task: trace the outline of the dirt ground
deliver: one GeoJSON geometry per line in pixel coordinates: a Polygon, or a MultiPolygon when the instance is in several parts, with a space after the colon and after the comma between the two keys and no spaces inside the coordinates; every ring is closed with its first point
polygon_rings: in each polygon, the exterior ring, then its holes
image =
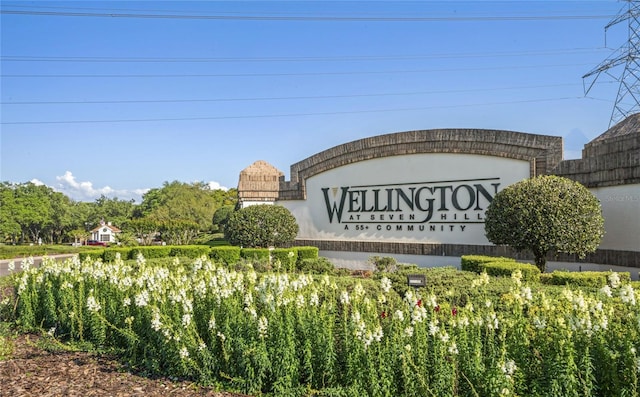
{"type": "Polygon", "coordinates": [[[220,397],[249,397],[243,395],[216,391],[198,387],[190,382],[173,381],[166,379],[151,379],[130,373],[119,363],[112,358],[84,352],[52,351],[45,350],[38,345],[39,336],[29,335],[22,335],[12,341],[14,349],[11,359],[0,361],[0,397],[29,397],[33,396],[46,397],[60,396],[77,397],[111,396],[115,397],[134,396],[173,396],[188,397],[197,396],[220,397]]]}

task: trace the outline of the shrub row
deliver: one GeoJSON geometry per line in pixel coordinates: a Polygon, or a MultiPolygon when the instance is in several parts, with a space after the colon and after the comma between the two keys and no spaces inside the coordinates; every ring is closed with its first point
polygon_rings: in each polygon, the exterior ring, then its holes
{"type": "Polygon", "coordinates": [[[201,245],[191,245],[187,246],[149,246],[127,247],[117,247],[102,249],[97,249],[87,252],[80,253],[80,260],[84,260],[88,256],[101,259],[106,262],[113,262],[119,253],[122,260],[136,259],[139,254],[143,255],[145,259],[153,259],[169,257],[180,257],[197,258],[203,255],[207,255],[215,261],[229,265],[235,264],[242,259],[254,262],[266,262],[279,263],[283,270],[294,270],[306,260],[318,260],[319,251],[317,247],[301,247],[268,249],[256,248],[242,248],[235,246],[222,246],[212,247],[201,245]]]}
{"type": "MultiPolygon", "coordinates": [[[[610,275],[614,272],[608,271],[604,272],[598,271],[573,272],[567,271],[560,271],[556,270],[542,278],[542,280],[545,284],[556,285],[562,285],[575,286],[593,288],[601,288],[607,285],[610,275]]],[[[631,280],[630,272],[616,272],[621,283],[626,284],[630,282],[631,280]]]]}
{"type": "Polygon", "coordinates": [[[478,273],[486,272],[490,276],[510,276],[515,270],[520,270],[522,274],[523,280],[531,282],[539,282],[541,272],[536,266],[528,263],[520,263],[510,258],[475,255],[461,256],[461,269],[478,273]]]}
{"type": "Polygon", "coordinates": [[[461,270],[465,271],[469,271],[477,273],[482,273],[482,264],[494,262],[515,262],[515,260],[511,258],[501,257],[496,257],[480,255],[466,255],[461,257],[461,270]]]}
{"type": "MultiPolygon", "coordinates": [[[[601,288],[608,284],[612,271],[583,271],[585,272],[561,271],[557,270],[550,273],[541,274],[538,268],[532,264],[516,262],[513,258],[496,257],[477,255],[461,256],[461,269],[478,273],[485,271],[488,274],[494,276],[510,276],[514,270],[521,270],[524,281],[541,282],[548,285],[571,286],[593,288],[601,288]]],[[[625,284],[632,282],[630,272],[616,272],[618,276],[620,283],[625,284]]]]}

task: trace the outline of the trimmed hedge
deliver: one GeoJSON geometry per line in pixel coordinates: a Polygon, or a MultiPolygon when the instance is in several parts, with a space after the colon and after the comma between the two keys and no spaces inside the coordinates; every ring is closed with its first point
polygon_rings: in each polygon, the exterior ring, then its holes
{"type": "MultiPolygon", "coordinates": [[[[556,270],[551,273],[547,283],[553,285],[566,285],[584,287],[601,288],[608,284],[608,278],[613,272],[609,271],[605,272],[592,271],[578,272],[560,271],[556,270]]],[[[629,272],[617,272],[621,283],[625,284],[631,282],[631,277],[629,272]]]]}
{"type": "Polygon", "coordinates": [[[220,262],[224,263],[228,265],[232,265],[238,263],[241,257],[241,248],[236,246],[218,246],[216,247],[212,247],[210,251],[210,258],[216,262],[220,262]]]}
{"type": "Polygon", "coordinates": [[[327,258],[321,257],[313,258],[305,259],[300,262],[296,264],[296,269],[302,273],[315,274],[326,274],[330,275],[335,273],[336,270],[333,264],[327,258]]]}
{"type": "Polygon", "coordinates": [[[276,248],[271,251],[271,259],[272,263],[279,261],[283,269],[292,272],[295,270],[295,266],[298,258],[298,252],[297,248],[276,248]]]}
{"type": "Polygon", "coordinates": [[[520,270],[522,274],[522,280],[530,282],[539,282],[541,273],[538,267],[532,264],[526,263],[521,263],[513,261],[494,261],[496,262],[483,263],[479,264],[481,271],[485,271],[488,275],[495,276],[511,276],[514,271],[520,270]]]}
{"type": "Polygon", "coordinates": [[[318,259],[319,255],[319,250],[317,247],[311,246],[299,246],[301,247],[296,247],[298,255],[297,258],[297,263],[299,264],[303,262],[304,260],[309,259],[318,259]]]}
{"type": "Polygon", "coordinates": [[[270,256],[270,251],[266,248],[242,248],[240,252],[240,257],[247,260],[254,261],[260,261],[269,262],[270,256]]]}
{"type": "Polygon", "coordinates": [[[119,253],[122,260],[126,260],[131,259],[131,254],[132,248],[119,247],[115,248],[109,248],[104,250],[102,256],[103,261],[108,263],[109,262],[113,262],[116,258],[116,254],[119,253]]]}
{"type": "Polygon", "coordinates": [[[466,255],[461,257],[461,270],[474,272],[478,273],[482,272],[481,264],[495,262],[515,262],[515,259],[503,257],[496,257],[480,255],[466,255]]]}
{"type": "Polygon", "coordinates": [[[175,257],[186,257],[194,259],[199,258],[204,255],[208,257],[211,250],[209,246],[199,245],[181,245],[179,246],[171,246],[170,249],[169,255],[175,257]]]}
{"type": "Polygon", "coordinates": [[[138,253],[141,253],[145,259],[151,259],[168,257],[171,251],[172,247],[170,246],[139,246],[131,249],[130,255],[130,259],[136,259],[138,253]]]}
{"type": "Polygon", "coordinates": [[[83,262],[89,257],[90,257],[95,260],[95,259],[102,258],[104,261],[104,254],[106,250],[104,249],[97,249],[95,250],[79,252],[78,255],[80,261],[83,262]]]}

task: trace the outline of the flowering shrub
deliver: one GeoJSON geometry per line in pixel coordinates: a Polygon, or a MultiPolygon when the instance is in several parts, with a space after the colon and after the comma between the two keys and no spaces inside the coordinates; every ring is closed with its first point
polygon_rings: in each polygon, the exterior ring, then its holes
{"type": "Polygon", "coordinates": [[[494,280],[485,273],[475,276],[469,287],[478,291],[463,304],[453,302],[445,295],[407,290],[402,296],[395,292],[392,280],[383,276],[380,280],[358,280],[301,274],[240,272],[212,263],[206,256],[183,264],[176,257],[170,266],[152,264],[140,255],[134,264],[117,259],[110,263],[73,258],[62,263],[46,260],[39,269],[27,267],[16,279],[19,322],[26,328],[43,328],[61,338],[88,341],[96,346],[118,348],[131,365],[151,373],[194,378],[203,384],[221,385],[250,394],[268,393],[277,395],[462,396],[540,395],[564,396],[638,395],[640,366],[640,310],[636,290],[612,276],[606,287],[593,293],[567,287],[554,299],[523,281],[522,273],[517,271],[508,280],[508,290],[499,295],[488,293],[494,280]]]}

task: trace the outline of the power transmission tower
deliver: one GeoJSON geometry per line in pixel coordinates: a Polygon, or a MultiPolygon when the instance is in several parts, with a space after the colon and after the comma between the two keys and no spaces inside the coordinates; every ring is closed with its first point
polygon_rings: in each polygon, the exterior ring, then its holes
{"type": "Polygon", "coordinates": [[[619,83],[617,95],[610,121],[609,127],[640,110],[640,1],[630,0],[622,0],[628,3],[621,9],[620,13],[605,26],[605,33],[611,27],[624,21],[628,23],[628,40],[610,56],[596,67],[582,77],[585,88],[585,96],[590,91],[598,77],[603,72],[619,83]],[[621,75],[614,75],[610,70],[622,64],[626,65],[621,75]],[[591,83],[587,82],[591,77],[591,83]]]}

